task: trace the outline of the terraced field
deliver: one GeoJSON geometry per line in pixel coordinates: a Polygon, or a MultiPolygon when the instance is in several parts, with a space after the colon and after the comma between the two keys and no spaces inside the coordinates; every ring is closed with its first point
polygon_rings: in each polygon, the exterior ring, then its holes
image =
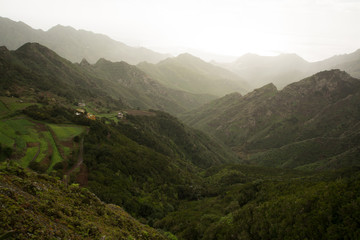
{"type": "Polygon", "coordinates": [[[36,162],[42,165],[46,169],[46,172],[51,172],[56,164],[69,159],[74,149],[78,148],[78,144],[73,141],[74,137],[82,134],[85,130],[85,128],[77,125],[62,125],[48,124],[21,117],[18,118],[4,119],[0,121],[0,142],[3,147],[8,147],[14,149],[10,159],[15,160],[21,167],[28,167],[31,162],[36,162]]]}

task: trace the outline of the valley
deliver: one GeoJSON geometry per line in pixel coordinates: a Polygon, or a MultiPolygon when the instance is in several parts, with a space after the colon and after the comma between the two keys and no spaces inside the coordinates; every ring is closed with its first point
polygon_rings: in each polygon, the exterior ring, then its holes
{"type": "MultiPolygon", "coordinates": [[[[360,237],[360,199],[360,156],[359,119],[360,81],[357,74],[359,57],[357,53],[332,58],[312,65],[320,66],[308,71],[309,64],[296,56],[282,56],[277,68],[257,56],[249,55],[241,58],[242,64],[247,61],[267,67],[257,67],[242,75],[204,61],[187,53],[174,57],[156,55],[157,61],[136,55],[131,48],[127,54],[137,59],[109,57],[104,49],[91,46],[102,54],[89,55],[90,51],[78,56],[70,56],[59,50],[61,46],[44,46],[51,32],[67,39],[66,32],[73,32],[74,40],[78,34],[94,37],[91,33],[58,26],[46,32],[36,31],[34,41],[43,38],[43,42],[28,42],[26,35],[15,45],[0,47],[0,228],[0,239],[182,239],[186,240],[235,239],[356,239],[360,237]],[[301,72],[289,66],[307,69],[301,72]],[[273,69],[273,75],[263,69],[273,69]],[[251,77],[256,71],[259,79],[251,77]]],[[[17,29],[20,25],[32,33],[28,26],[1,19],[17,29]]],[[[109,43],[109,50],[120,51],[109,43]]],[[[111,41],[103,36],[97,36],[103,41],[111,41]]],[[[73,48],[62,49],[74,53],[73,48]]]]}

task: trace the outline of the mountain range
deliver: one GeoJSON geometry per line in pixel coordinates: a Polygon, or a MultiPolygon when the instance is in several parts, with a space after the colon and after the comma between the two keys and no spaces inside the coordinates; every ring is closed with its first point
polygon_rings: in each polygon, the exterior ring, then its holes
{"type": "Polygon", "coordinates": [[[112,109],[129,107],[147,109],[151,108],[155,109],[164,110],[174,114],[186,111],[197,106],[199,106],[216,97],[213,96],[188,93],[183,91],[170,89],[163,86],[156,81],[148,77],[146,74],[136,67],[123,62],[113,63],[104,59],[100,59],[96,64],[92,65],[85,60],[78,64],[74,64],[59,56],[51,50],[37,43],[27,43],[15,51],[10,51],[5,47],[1,47],[0,60],[2,64],[0,69],[1,73],[1,86],[13,93],[22,94],[29,91],[30,88],[38,92],[49,92],[54,95],[56,95],[58,100],[65,98],[69,101],[83,101],[92,102],[100,109],[105,106],[112,109]]]}
{"type": "Polygon", "coordinates": [[[340,69],[349,73],[353,76],[360,78],[360,49],[352,53],[335,56],[318,62],[309,62],[295,54],[283,54],[276,56],[261,56],[254,54],[246,54],[231,63],[220,64],[215,62],[211,62],[214,64],[225,68],[232,71],[242,77],[254,88],[258,88],[269,83],[273,83],[280,89],[291,83],[298,81],[306,77],[321,71],[333,69],[340,69]]]}
{"type": "MultiPolygon", "coordinates": [[[[36,42],[19,43],[25,39],[20,24],[35,41],[40,37],[47,38],[52,31],[34,30],[23,24],[1,19],[8,23],[1,34],[0,39],[8,39],[7,45],[0,48],[0,239],[168,239],[172,240],[287,239],[360,239],[360,107],[360,80],[354,76],[358,73],[358,51],[352,54],[339,56],[317,63],[309,63],[295,55],[282,55],[278,57],[261,57],[250,54],[242,57],[237,63],[242,66],[248,65],[246,76],[240,77],[228,70],[215,66],[189,54],[183,54],[173,58],[165,58],[156,64],[144,62],[134,65],[118,60],[111,62],[107,56],[89,54],[89,62],[82,54],[105,51],[103,46],[82,52],[83,44],[78,36],[85,32],[59,26],[54,29],[65,44],[58,49],[77,57],[75,64],[52,49],[36,42]],[[301,77],[305,72],[333,66],[345,67],[350,73],[337,69],[329,69],[301,77]],[[14,43],[20,44],[15,50],[9,50],[14,43]],[[276,88],[280,82],[284,88],[276,88]]],[[[132,50],[128,53],[143,61],[145,56],[136,55],[132,50]]],[[[86,32],[87,36],[105,38],[86,32]]]]}
{"type": "Polygon", "coordinates": [[[175,58],[168,58],[156,64],[152,64],[145,62],[138,64],[137,66],[153,78],[156,79],[165,86],[171,88],[199,94],[211,94],[219,97],[231,92],[236,91],[243,93],[247,92],[249,88],[248,83],[235,74],[222,68],[213,65],[205,62],[199,58],[198,58],[186,53],[180,55],[175,58]]]}
{"type": "Polygon", "coordinates": [[[318,73],[295,83],[290,84],[279,92],[273,84],[266,85],[243,96],[237,93],[230,94],[182,116],[185,123],[211,134],[224,142],[240,155],[245,162],[269,166],[293,168],[333,168],[339,165],[350,166],[360,164],[355,160],[359,153],[359,136],[358,127],[360,114],[358,106],[360,94],[360,80],[352,77],[345,72],[338,70],[331,70],[318,73]]]}
{"type": "Polygon", "coordinates": [[[1,34],[0,39],[0,46],[6,46],[9,50],[14,50],[28,42],[37,42],[51,49],[61,56],[73,62],[79,62],[85,57],[90,63],[94,63],[101,58],[105,58],[111,61],[125,61],[131,64],[136,64],[143,61],[147,61],[152,63],[156,63],[170,56],[166,54],[161,54],[142,47],[138,48],[128,46],[125,44],[114,40],[105,35],[100,34],[96,34],[92,32],[83,30],[77,30],[68,26],[57,25],[47,31],[39,30],[34,29],[22,22],[16,22],[6,18],[0,17],[0,30],[1,34]]]}

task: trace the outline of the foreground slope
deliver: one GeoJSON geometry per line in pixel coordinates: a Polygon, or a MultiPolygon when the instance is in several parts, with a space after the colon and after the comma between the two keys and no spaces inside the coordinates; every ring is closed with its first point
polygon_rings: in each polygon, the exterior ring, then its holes
{"type": "Polygon", "coordinates": [[[120,239],[167,239],[155,230],[138,222],[118,206],[104,203],[88,190],[77,185],[66,186],[63,182],[47,175],[39,174],[17,167],[6,166],[6,163],[1,165],[0,172],[0,192],[2,208],[0,212],[0,236],[4,239],[120,239]]]}
{"type": "Polygon", "coordinates": [[[103,201],[120,205],[133,216],[140,218],[145,222],[152,224],[154,220],[159,219],[177,208],[180,201],[195,198],[197,190],[201,185],[200,171],[207,168],[225,163],[237,162],[236,156],[228,149],[202,133],[185,126],[172,116],[166,113],[155,111],[149,112],[129,109],[125,119],[115,121],[104,116],[98,120],[91,120],[82,115],[76,116],[73,110],[56,103],[32,104],[21,111],[17,110],[3,117],[1,127],[16,127],[16,131],[12,129],[0,129],[0,161],[7,159],[42,173],[46,173],[60,177],[67,183],[76,182],[88,187],[92,191],[103,201]]]}
{"type": "Polygon", "coordinates": [[[248,84],[237,75],[224,69],[205,62],[200,59],[189,54],[182,54],[174,58],[169,58],[156,64],[141,63],[137,66],[150,76],[166,86],[170,87],[170,88],[182,90],[194,93],[209,94],[218,96],[222,96],[233,91],[237,91],[244,94],[248,88],[248,84]]]}
{"type": "Polygon", "coordinates": [[[21,22],[16,22],[9,19],[0,17],[0,32],[2,33],[0,36],[0,46],[4,45],[9,49],[14,50],[28,42],[37,42],[53,50],[63,57],[73,62],[79,62],[84,58],[88,59],[91,63],[95,63],[100,58],[105,58],[114,61],[125,61],[132,64],[136,64],[140,62],[145,61],[156,63],[169,56],[165,54],[161,54],[145,48],[137,48],[128,46],[123,43],[114,40],[105,35],[93,33],[93,32],[82,30],[75,30],[74,28],[58,25],[46,31],[32,29],[31,27],[21,22]]]}
{"type": "Polygon", "coordinates": [[[242,97],[235,94],[224,97],[188,114],[183,117],[186,123],[210,133],[222,140],[240,154],[243,158],[255,163],[259,163],[270,166],[297,167],[308,165],[314,168],[344,166],[357,164],[359,131],[358,125],[360,113],[358,106],[360,95],[360,81],[339,70],[321,72],[303,80],[285,87],[282,91],[278,91],[274,85],[270,84],[258,89],[242,97]]]}

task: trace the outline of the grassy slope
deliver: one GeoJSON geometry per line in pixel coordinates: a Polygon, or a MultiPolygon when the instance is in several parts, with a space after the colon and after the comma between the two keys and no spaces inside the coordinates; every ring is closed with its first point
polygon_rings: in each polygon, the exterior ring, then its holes
{"type": "Polygon", "coordinates": [[[45,122],[35,121],[22,115],[18,115],[17,111],[21,110],[35,103],[31,102],[26,102],[26,100],[21,100],[17,98],[2,97],[2,101],[7,104],[3,112],[0,124],[0,143],[5,147],[9,147],[14,149],[14,151],[11,158],[18,161],[19,165],[27,168],[32,161],[45,164],[47,172],[51,172],[55,164],[64,161],[66,161],[70,154],[71,149],[75,147],[72,142],[73,137],[81,134],[85,131],[85,127],[71,124],[65,125],[48,124],[45,122]],[[19,116],[10,118],[8,117],[15,114],[19,116]]]}
{"type": "Polygon", "coordinates": [[[79,135],[83,133],[85,129],[85,127],[81,126],[72,125],[48,124],[48,125],[54,132],[59,140],[62,141],[70,140],[74,137],[79,135]]]}

